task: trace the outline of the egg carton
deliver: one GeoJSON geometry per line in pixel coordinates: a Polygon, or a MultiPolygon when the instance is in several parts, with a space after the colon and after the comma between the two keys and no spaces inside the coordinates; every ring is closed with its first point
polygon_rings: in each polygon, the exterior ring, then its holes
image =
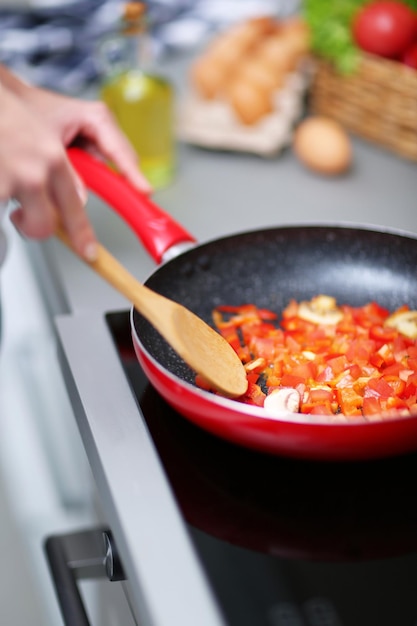
{"type": "Polygon", "coordinates": [[[195,91],[191,90],[184,97],[179,107],[177,122],[177,137],[181,141],[210,149],[234,151],[253,153],[265,157],[271,157],[277,155],[286,147],[291,144],[294,127],[303,114],[304,108],[304,97],[310,81],[310,72],[307,66],[288,75],[284,84],[274,95],[273,110],[253,125],[245,125],[240,121],[227,101],[221,100],[206,100],[200,97],[195,91]]]}

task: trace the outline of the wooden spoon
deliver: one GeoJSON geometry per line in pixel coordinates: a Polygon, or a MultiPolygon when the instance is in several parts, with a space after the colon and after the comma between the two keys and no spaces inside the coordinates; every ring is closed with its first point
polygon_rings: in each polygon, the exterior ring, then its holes
{"type": "MultiPolygon", "coordinates": [[[[136,280],[102,245],[98,243],[97,258],[92,262],[81,259],[131,302],[135,307],[156,329],[188,365],[208,382],[213,389],[230,398],[241,396],[247,389],[247,381],[245,369],[236,353],[223,337],[192,312],[183,306],[151,290],[136,280]]],[[[59,226],[55,234],[63,243],[79,256],[75,251],[65,231],[59,226]]]]}

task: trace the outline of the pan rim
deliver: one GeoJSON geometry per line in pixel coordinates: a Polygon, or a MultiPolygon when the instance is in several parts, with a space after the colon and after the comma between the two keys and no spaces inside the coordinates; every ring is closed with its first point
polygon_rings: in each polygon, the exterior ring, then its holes
{"type": "Polygon", "coordinates": [[[301,229],[315,229],[354,230],[384,235],[391,235],[411,239],[417,242],[417,233],[409,230],[392,227],[387,227],[370,222],[362,223],[350,221],[320,222],[314,221],[309,221],[285,223],[266,225],[253,229],[247,229],[237,230],[230,233],[219,236],[214,236],[197,242],[192,246],[186,250],[181,252],[176,256],[159,265],[148,277],[149,279],[155,271],[167,263],[174,261],[180,256],[184,256],[188,253],[203,246],[240,236],[260,233],[270,231],[301,229]]]}
{"type": "Polygon", "coordinates": [[[200,240],[189,246],[185,249],[181,249],[174,255],[162,260],[160,264],[155,268],[151,270],[144,280],[144,285],[150,279],[156,271],[180,257],[184,257],[188,254],[205,246],[237,237],[271,231],[299,229],[318,229],[352,230],[397,236],[410,239],[417,242],[417,233],[409,230],[392,227],[388,227],[370,222],[362,223],[350,221],[326,221],[320,222],[312,220],[300,222],[283,223],[259,226],[259,228],[238,230],[219,236],[214,235],[206,239],[200,240]]]}

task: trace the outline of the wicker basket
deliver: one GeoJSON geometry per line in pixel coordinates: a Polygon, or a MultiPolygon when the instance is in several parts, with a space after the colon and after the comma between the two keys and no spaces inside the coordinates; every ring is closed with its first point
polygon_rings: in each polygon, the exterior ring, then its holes
{"type": "Polygon", "coordinates": [[[311,91],[311,106],[314,113],[331,117],[341,123],[350,131],[366,139],[374,142],[408,159],[417,160],[417,71],[397,62],[363,54],[357,71],[353,75],[343,76],[337,73],[330,63],[315,58],[315,68],[311,91]]]}

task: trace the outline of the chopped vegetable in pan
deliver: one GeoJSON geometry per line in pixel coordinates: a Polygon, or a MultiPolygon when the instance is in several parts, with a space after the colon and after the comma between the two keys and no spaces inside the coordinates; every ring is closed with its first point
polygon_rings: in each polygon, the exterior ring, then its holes
{"type": "MultiPolygon", "coordinates": [[[[257,308],[254,304],[239,306],[219,306],[213,312],[214,324],[223,337],[231,344],[245,365],[248,381],[248,392],[239,401],[264,408],[269,414],[296,413],[330,416],[331,421],[360,420],[372,421],[390,417],[406,416],[417,412],[417,313],[404,306],[392,313],[372,301],[360,307],[338,304],[334,298],[326,295],[319,295],[310,301],[302,302],[291,301],[283,312],[280,322],[272,311],[257,308]]],[[[204,386],[203,381],[197,379],[197,384],[204,386]]]]}

